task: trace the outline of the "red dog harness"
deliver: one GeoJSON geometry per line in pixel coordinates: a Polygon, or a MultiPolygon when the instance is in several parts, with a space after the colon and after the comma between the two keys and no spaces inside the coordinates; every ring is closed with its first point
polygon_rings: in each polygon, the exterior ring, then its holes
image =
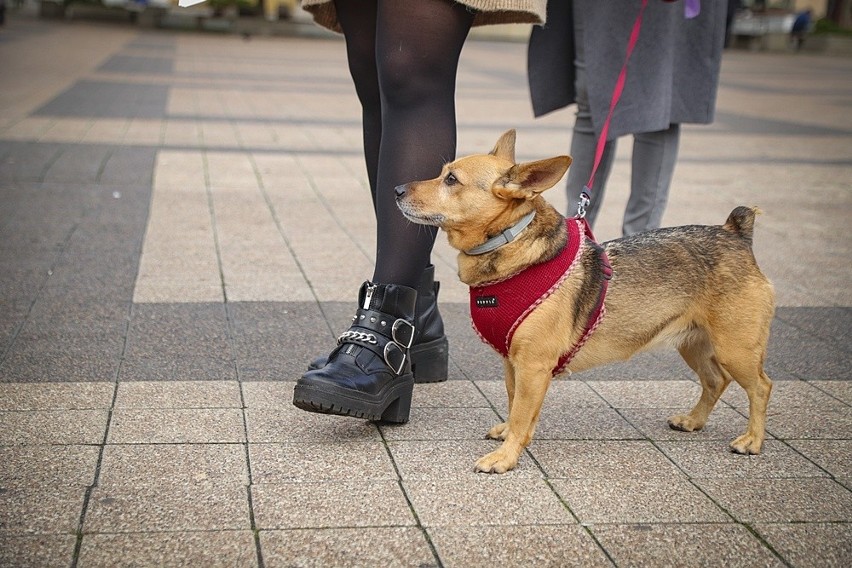
{"type": "MultiPolygon", "coordinates": [[[[551,260],[531,266],[505,280],[469,288],[471,314],[473,327],[483,341],[489,344],[504,357],[508,356],[513,335],[521,323],[541,302],[554,293],[570,274],[578,261],[585,237],[591,234],[584,219],[566,219],[568,237],[565,245],[559,254],[551,260]]],[[[612,273],[604,249],[599,249],[605,276],[597,304],[588,321],[581,337],[573,347],[561,355],[557,365],[552,372],[554,376],[562,372],[599,325],[605,313],[604,302],[609,279],[612,273]]]]}

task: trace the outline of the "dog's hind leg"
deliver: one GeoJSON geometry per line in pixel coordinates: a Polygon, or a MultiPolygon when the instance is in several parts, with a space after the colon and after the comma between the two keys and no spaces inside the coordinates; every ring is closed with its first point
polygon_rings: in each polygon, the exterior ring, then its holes
{"type": "Polygon", "coordinates": [[[721,359],[723,366],[746,392],[749,400],[749,413],[748,428],[746,433],[733,440],[730,445],[731,451],[741,454],[759,454],[765,437],[765,428],[767,407],[772,387],[772,382],[766,374],[763,368],[765,352],[757,354],[750,350],[741,348],[721,359]]]}
{"type": "Polygon", "coordinates": [[[710,414],[719,399],[731,381],[731,377],[718,364],[713,347],[704,329],[694,331],[686,342],[678,348],[683,360],[698,374],[702,388],[702,392],[699,400],[695,406],[688,414],[672,416],[668,420],[669,425],[672,429],[689,432],[702,429],[705,425],[710,414]]]}

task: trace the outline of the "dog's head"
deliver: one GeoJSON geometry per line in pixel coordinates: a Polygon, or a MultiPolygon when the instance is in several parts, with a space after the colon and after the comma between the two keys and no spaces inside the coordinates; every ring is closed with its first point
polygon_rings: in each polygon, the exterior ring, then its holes
{"type": "Polygon", "coordinates": [[[501,231],[535,208],[533,202],[544,191],[555,185],[564,175],[571,163],[570,156],[560,156],[544,160],[515,164],[515,130],[509,130],[501,136],[489,154],[474,155],[461,158],[443,166],[440,177],[430,180],[413,182],[396,187],[397,204],[406,218],[417,223],[440,227],[448,233],[450,244],[457,248],[483,240],[482,236],[501,231]]]}

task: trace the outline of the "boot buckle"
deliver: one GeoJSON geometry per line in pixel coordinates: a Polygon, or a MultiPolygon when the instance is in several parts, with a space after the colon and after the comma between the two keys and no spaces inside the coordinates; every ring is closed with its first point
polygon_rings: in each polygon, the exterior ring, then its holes
{"type": "Polygon", "coordinates": [[[405,349],[409,349],[413,343],[415,331],[414,325],[404,319],[401,318],[394,321],[392,325],[391,333],[393,341],[403,348],[405,349]]]}
{"type": "Polygon", "coordinates": [[[404,349],[394,341],[390,341],[385,346],[383,352],[385,362],[392,371],[397,375],[401,374],[406,362],[406,353],[404,349]]]}

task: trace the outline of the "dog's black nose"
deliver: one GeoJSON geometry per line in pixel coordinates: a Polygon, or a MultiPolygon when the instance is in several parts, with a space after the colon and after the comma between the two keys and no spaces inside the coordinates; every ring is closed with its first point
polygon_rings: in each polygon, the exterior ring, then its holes
{"type": "Polygon", "coordinates": [[[406,184],[402,184],[395,187],[395,194],[397,198],[400,198],[404,196],[407,191],[407,186],[406,184]]]}

